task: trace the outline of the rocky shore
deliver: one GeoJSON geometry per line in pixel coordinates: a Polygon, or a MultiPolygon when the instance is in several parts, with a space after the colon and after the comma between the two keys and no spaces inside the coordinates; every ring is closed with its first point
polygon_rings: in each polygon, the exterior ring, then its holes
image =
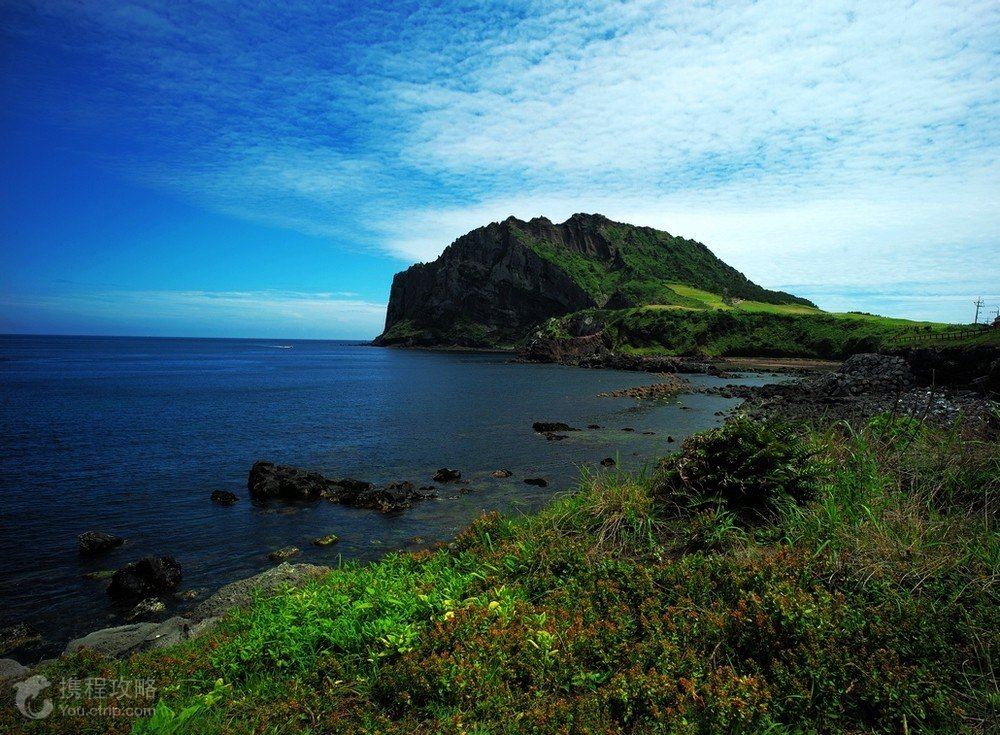
{"type": "Polygon", "coordinates": [[[787,420],[861,423],[879,414],[904,416],[945,426],[961,423],[989,435],[1000,433],[1000,406],[996,389],[1000,375],[1000,358],[995,351],[976,350],[972,356],[961,357],[944,351],[908,351],[901,354],[858,354],[845,361],[839,369],[802,378],[798,380],[754,387],[734,385],[701,389],[705,393],[744,399],[740,411],[754,418],[774,417],[787,420]]]}

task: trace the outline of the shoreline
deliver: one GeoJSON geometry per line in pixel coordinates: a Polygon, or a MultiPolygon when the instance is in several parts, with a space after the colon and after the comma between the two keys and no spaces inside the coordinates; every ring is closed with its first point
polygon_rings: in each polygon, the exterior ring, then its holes
{"type": "MultiPolygon", "coordinates": [[[[155,630],[156,626],[168,624],[176,618],[182,618],[187,626],[200,620],[192,616],[202,603],[232,585],[247,584],[276,569],[278,565],[249,574],[245,572],[231,577],[224,577],[215,584],[204,585],[202,581],[192,581],[193,587],[181,587],[176,592],[152,597],[161,598],[167,609],[159,613],[140,615],[130,620],[128,616],[134,605],[147,602],[146,596],[123,603],[112,602],[105,616],[93,617],[90,623],[82,626],[66,625],[69,630],[68,634],[47,636],[37,645],[8,648],[7,652],[0,654],[0,659],[9,658],[34,666],[51,656],[65,653],[68,645],[98,633],[113,635],[114,631],[125,631],[129,633],[128,639],[144,631],[155,630]],[[196,591],[201,593],[198,597],[187,596],[196,591]]],[[[510,351],[457,349],[405,348],[447,353],[466,352],[472,354],[487,352],[498,354],[514,354],[510,351]]],[[[109,571],[136,561],[139,557],[130,556],[113,562],[109,565],[109,571]]],[[[31,615],[11,619],[5,629],[14,628],[22,624],[30,624],[31,615]]],[[[176,625],[168,625],[169,635],[165,640],[177,635],[176,625]]],[[[689,387],[678,395],[696,395],[700,392],[689,387]]],[[[409,547],[400,545],[399,549],[387,547],[379,556],[409,547]]],[[[593,460],[596,465],[603,455],[599,449],[593,460]]],[[[291,559],[293,567],[301,566],[296,559],[291,559]]],[[[493,471],[493,467],[483,467],[482,472],[493,471]]],[[[454,535],[440,537],[453,540],[454,535]]],[[[171,554],[171,549],[165,548],[164,553],[171,554]]],[[[102,588],[105,583],[98,581],[97,585],[102,588]]],[[[262,554],[272,547],[265,546],[262,554]]],[[[455,535],[461,532],[460,528],[455,530],[455,535]]],[[[720,415],[716,423],[723,421],[720,415]]],[[[306,549],[300,542],[295,544],[306,549]]],[[[621,372],[636,372],[622,369],[621,372]]],[[[609,449],[610,454],[614,454],[614,449],[609,449]]]]}

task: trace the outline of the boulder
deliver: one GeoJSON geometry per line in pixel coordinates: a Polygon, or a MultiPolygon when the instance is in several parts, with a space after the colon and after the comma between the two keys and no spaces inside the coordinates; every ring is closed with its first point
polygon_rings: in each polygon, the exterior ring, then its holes
{"type": "Polygon", "coordinates": [[[80,638],[70,641],[65,650],[68,655],[83,649],[88,649],[108,657],[122,657],[141,651],[173,645],[199,636],[209,631],[217,621],[217,618],[207,618],[196,623],[179,616],[175,616],[161,623],[149,622],[137,623],[98,630],[80,638]]]}
{"type": "Polygon", "coordinates": [[[171,556],[158,557],[147,556],[120,569],[114,573],[107,591],[109,595],[115,598],[141,598],[171,592],[179,586],[182,577],[180,564],[171,556]]]}
{"type": "Polygon", "coordinates": [[[461,473],[460,471],[447,468],[442,468],[437,470],[433,477],[434,482],[443,483],[458,481],[461,477],[461,473]]]}
{"type": "Polygon", "coordinates": [[[212,502],[222,506],[231,506],[235,504],[238,499],[236,495],[230,491],[220,490],[216,490],[212,492],[210,499],[212,502]]]}
{"type": "Polygon", "coordinates": [[[412,482],[405,481],[388,484],[384,487],[369,486],[366,490],[358,492],[344,491],[328,498],[329,500],[356,507],[374,509],[385,513],[401,511],[411,506],[413,502],[436,497],[436,491],[432,488],[416,488],[412,482]]]}
{"type": "Polygon", "coordinates": [[[300,554],[302,552],[297,547],[291,546],[287,546],[273,551],[268,554],[268,558],[273,561],[284,561],[300,554]]]}
{"type": "Polygon", "coordinates": [[[606,457],[600,461],[600,465],[604,467],[615,467],[617,463],[615,459],[611,457],[606,457]]]}
{"type": "Polygon", "coordinates": [[[134,606],[130,612],[124,618],[129,621],[134,621],[139,619],[152,617],[166,611],[166,606],[164,602],[158,598],[153,597],[144,599],[134,606]]]}
{"type": "Polygon", "coordinates": [[[282,588],[290,586],[300,586],[310,581],[322,578],[332,571],[330,567],[307,564],[296,564],[283,563],[252,577],[235,581],[226,585],[197,605],[189,616],[196,621],[208,618],[216,618],[223,615],[232,608],[245,607],[251,603],[256,593],[271,594],[282,588]]]}
{"type": "Polygon", "coordinates": [[[434,497],[436,493],[425,488],[417,488],[410,482],[395,482],[379,488],[369,482],[349,478],[331,479],[318,473],[294,467],[277,465],[269,462],[260,461],[253,464],[248,481],[248,489],[255,500],[277,499],[298,500],[313,500],[324,498],[330,501],[354,507],[375,509],[385,512],[399,511],[408,507],[415,501],[434,497]]]}
{"type": "Polygon", "coordinates": [[[6,681],[18,679],[22,679],[29,674],[30,669],[13,659],[3,657],[0,661],[0,681],[6,681]]]}
{"type": "Polygon", "coordinates": [[[88,531],[78,536],[78,545],[80,553],[86,555],[91,555],[105,552],[115,548],[119,547],[124,543],[125,539],[116,535],[98,531],[88,531]]]}
{"type": "Polygon", "coordinates": [[[158,628],[159,624],[151,622],[145,622],[107,628],[98,630],[76,639],[69,641],[64,653],[71,654],[86,648],[106,656],[113,657],[123,655],[133,650],[145,640],[147,636],[158,628]]]}
{"type": "Polygon", "coordinates": [[[313,540],[312,543],[317,546],[326,547],[336,543],[340,540],[338,534],[331,533],[313,540]]]}
{"type": "Polygon", "coordinates": [[[258,500],[275,499],[306,500],[315,500],[325,496],[334,491],[335,482],[319,473],[295,467],[278,465],[265,461],[258,461],[252,466],[248,479],[248,489],[251,497],[258,500]]]}
{"type": "Polygon", "coordinates": [[[503,479],[511,477],[513,473],[507,469],[499,469],[490,473],[493,478],[503,479]]]}

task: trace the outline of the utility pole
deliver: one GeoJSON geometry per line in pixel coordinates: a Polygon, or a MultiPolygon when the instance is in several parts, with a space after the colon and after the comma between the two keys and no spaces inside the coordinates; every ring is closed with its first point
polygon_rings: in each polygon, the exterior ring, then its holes
{"type": "Polygon", "coordinates": [[[974,302],[975,307],[976,307],[974,324],[978,324],[978,318],[980,310],[983,305],[983,301],[981,297],[974,302]]]}

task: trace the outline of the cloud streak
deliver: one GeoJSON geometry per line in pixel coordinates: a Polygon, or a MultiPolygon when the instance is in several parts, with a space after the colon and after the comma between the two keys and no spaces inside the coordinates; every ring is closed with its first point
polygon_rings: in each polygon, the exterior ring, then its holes
{"type": "Polygon", "coordinates": [[[574,1],[398,4],[392,12],[348,3],[295,2],[278,6],[137,2],[82,4],[49,0],[36,9],[15,8],[8,32],[14,40],[41,38],[63,59],[79,59],[82,77],[110,76],[106,83],[81,85],[88,95],[54,85],[26,65],[11,75],[10,89],[30,97],[29,111],[51,110],[48,124],[90,131],[93,157],[134,178],[236,217],[327,237],[335,248],[379,250],[405,261],[432,259],[451,240],[474,226],[512,214],[560,219],[575,211],[594,211],[701,239],[736,266],[770,287],[796,283],[817,294],[828,286],[865,284],[871,294],[913,283],[939,282],[970,294],[999,280],[1000,218],[1000,84],[1000,10],[994,2],[928,0],[795,3],[779,0],[696,3],[574,1]]]}

